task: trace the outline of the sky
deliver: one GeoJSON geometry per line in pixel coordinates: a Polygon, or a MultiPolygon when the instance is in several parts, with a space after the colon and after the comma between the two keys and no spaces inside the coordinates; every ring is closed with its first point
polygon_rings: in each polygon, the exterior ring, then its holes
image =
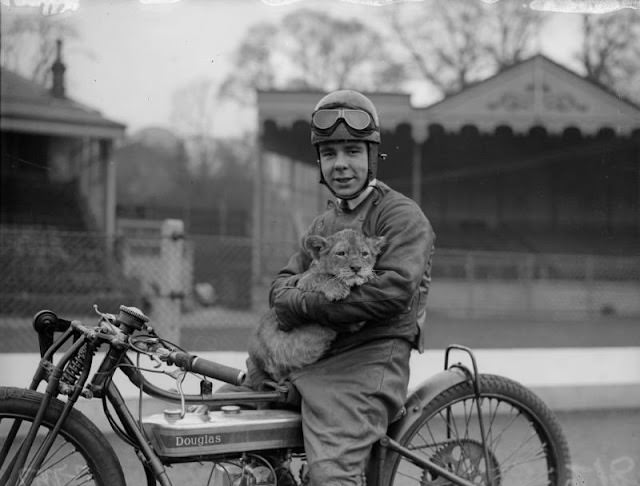
{"type": "MultiPolygon", "coordinates": [[[[60,14],[72,19],[79,31],[79,40],[65,43],[64,60],[66,64],[67,94],[72,98],[97,109],[107,117],[126,124],[130,133],[146,126],[168,126],[171,108],[171,96],[176,89],[197,78],[209,78],[221,83],[231,68],[231,55],[251,25],[261,21],[275,22],[295,9],[306,7],[321,8],[333,15],[347,18],[374,15],[374,10],[386,8],[335,0],[307,0],[303,2],[281,2],[274,0],[189,0],[167,4],[147,4],[133,0],[77,0],[77,10],[60,14]]],[[[554,13],[539,40],[539,50],[552,59],[571,68],[578,68],[570,52],[579,45],[578,32],[579,15],[570,13],[554,13]]],[[[214,136],[233,136],[255,127],[255,114],[250,110],[239,110],[237,106],[222,106],[217,112],[213,122],[214,136]]],[[[434,94],[422,85],[412,85],[412,102],[418,107],[437,100],[434,94]]]]}

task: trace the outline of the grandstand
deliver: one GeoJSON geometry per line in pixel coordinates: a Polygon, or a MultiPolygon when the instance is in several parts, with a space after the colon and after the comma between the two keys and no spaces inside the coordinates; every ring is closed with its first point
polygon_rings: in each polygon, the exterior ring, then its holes
{"type": "MultiPolygon", "coordinates": [[[[389,157],[379,165],[379,178],[418,201],[432,222],[437,234],[434,278],[457,299],[433,295],[432,304],[446,311],[448,306],[483,304],[472,297],[479,281],[496,283],[494,290],[483,298],[494,301],[484,311],[499,313],[512,306],[499,303],[515,289],[520,289],[513,302],[522,302],[522,312],[544,312],[558,305],[566,312],[574,310],[580,314],[610,311],[640,313],[635,297],[609,297],[639,294],[640,274],[640,107],[539,54],[424,109],[411,107],[410,96],[396,93],[369,93],[381,116],[382,150],[389,157]],[[540,298],[542,286],[551,287],[551,283],[565,286],[554,292],[558,299],[540,298]],[[608,294],[605,302],[593,293],[608,294]],[[610,284],[607,292],[601,287],[610,284]]],[[[258,95],[262,150],[256,208],[256,241],[262,250],[261,262],[281,259],[279,241],[294,240],[323,206],[329,194],[317,185],[315,154],[308,141],[308,114],[323,92],[261,91],[258,95]]],[[[265,264],[258,273],[266,280],[274,267],[265,264]]]]}

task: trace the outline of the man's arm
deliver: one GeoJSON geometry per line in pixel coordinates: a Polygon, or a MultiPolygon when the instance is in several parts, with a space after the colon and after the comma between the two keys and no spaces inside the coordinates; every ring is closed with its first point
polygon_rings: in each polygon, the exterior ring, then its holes
{"type": "Polygon", "coordinates": [[[291,256],[286,266],[282,269],[279,272],[271,284],[269,296],[269,302],[270,306],[273,306],[275,297],[281,289],[295,288],[299,275],[306,271],[308,269],[311,262],[311,257],[301,244],[299,249],[295,254],[291,256]]]}
{"type": "MultiPolygon", "coordinates": [[[[339,329],[343,324],[364,321],[384,321],[408,310],[417,291],[432,253],[435,235],[427,219],[417,205],[409,200],[401,200],[384,209],[376,222],[376,236],[385,236],[387,244],[378,258],[375,268],[376,278],[360,287],[354,288],[349,296],[344,300],[333,302],[328,301],[322,294],[315,292],[306,292],[281,286],[272,288],[271,301],[279,317],[286,321],[292,320],[291,324],[309,322],[314,322],[339,329]]],[[[278,275],[281,279],[290,272],[294,272],[305,260],[295,254],[287,268],[287,273],[278,275]]]]}
{"type": "MultiPolygon", "coordinates": [[[[307,270],[312,260],[311,256],[306,251],[303,244],[300,244],[298,251],[291,256],[287,264],[277,275],[271,284],[269,295],[269,304],[275,311],[278,318],[278,327],[283,330],[287,331],[301,324],[307,322],[304,316],[306,315],[306,305],[304,301],[304,293],[296,288],[297,282],[301,274],[307,270]],[[283,298],[288,295],[287,301],[283,298]]],[[[309,230],[306,232],[301,241],[309,234],[313,232],[314,224],[312,224],[309,230]]]]}

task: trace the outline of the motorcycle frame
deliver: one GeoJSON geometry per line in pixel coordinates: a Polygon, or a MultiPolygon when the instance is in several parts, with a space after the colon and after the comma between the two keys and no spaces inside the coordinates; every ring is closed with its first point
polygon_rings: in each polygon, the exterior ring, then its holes
{"type": "MultiPolygon", "coordinates": [[[[25,483],[29,485],[46,456],[62,426],[81,394],[89,398],[102,398],[111,404],[127,436],[135,441],[134,447],[138,449],[138,457],[144,468],[148,486],[152,486],[158,483],[162,486],[172,485],[163,465],[175,462],[190,462],[183,460],[163,462],[150,445],[142,429],[112,379],[116,370],[120,369],[133,385],[149,396],[165,401],[192,404],[204,404],[218,406],[233,403],[258,403],[284,401],[286,393],[281,391],[265,392],[239,392],[217,393],[211,396],[185,395],[167,391],[149,382],[126,355],[128,348],[76,321],[68,321],[58,318],[52,313],[53,318],[43,319],[42,314],[50,311],[43,311],[34,317],[34,328],[38,331],[41,359],[28,389],[35,390],[43,380],[47,385],[42,402],[18,454],[14,458],[7,472],[12,472],[8,478],[0,478],[10,485],[16,482],[18,474],[23,467],[49,403],[60,393],[60,382],[66,365],[75,358],[82,346],[87,346],[87,352],[82,365],[82,371],[70,392],[62,413],[45,438],[31,463],[25,483]],[[85,389],[95,352],[104,343],[109,343],[109,349],[88,387],[89,394],[85,389]],[[72,337],[74,342],[54,366],[53,355],[72,337]],[[54,331],[63,333],[57,341],[53,342],[54,331]]],[[[398,453],[418,466],[445,478],[457,486],[475,486],[471,483],[426,458],[421,457],[386,434],[376,445],[378,452],[373,456],[377,462],[372,486],[379,486],[383,476],[385,460],[389,451],[398,453]]],[[[486,464],[489,463],[480,406],[477,364],[472,351],[464,346],[450,345],[445,352],[445,370],[458,367],[474,385],[486,464]],[[472,362],[473,372],[460,363],[449,366],[449,354],[454,348],[469,354],[472,362]]],[[[22,420],[16,420],[9,433],[7,443],[12,443],[22,420]]],[[[0,453],[0,466],[5,461],[8,452],[3,449],[0,453]]],[[[110,418],[110,426],[119,435],[118,427],[110,418]]],[[[488,484],[494,484],[487,467],[488,484]]],[[[209,457],[198,456],[198,460],[205,460],[209,457]]]]}

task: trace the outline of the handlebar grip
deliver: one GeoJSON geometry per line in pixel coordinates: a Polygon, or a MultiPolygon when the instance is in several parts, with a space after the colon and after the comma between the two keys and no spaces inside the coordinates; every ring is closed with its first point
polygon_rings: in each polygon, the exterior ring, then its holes
{"type": "Polygon", "coordinates": [[[208,377],[238,386],[242,384],[245,378],[246,373],[242,370],[211,361],[198,356],[183,352],[173,352],[171,355],[172,360],[176,365],[188,371],[204,375],[208,377]]]}
{"type": "Polygon", "coordinates": [[[242,384],[245,378],[246,373],[242,370],[221,364],[199,357],[195,356],[191,364],[193,372],[205,375],[205,376],[216,379],[238,386],[242,384]]]}

